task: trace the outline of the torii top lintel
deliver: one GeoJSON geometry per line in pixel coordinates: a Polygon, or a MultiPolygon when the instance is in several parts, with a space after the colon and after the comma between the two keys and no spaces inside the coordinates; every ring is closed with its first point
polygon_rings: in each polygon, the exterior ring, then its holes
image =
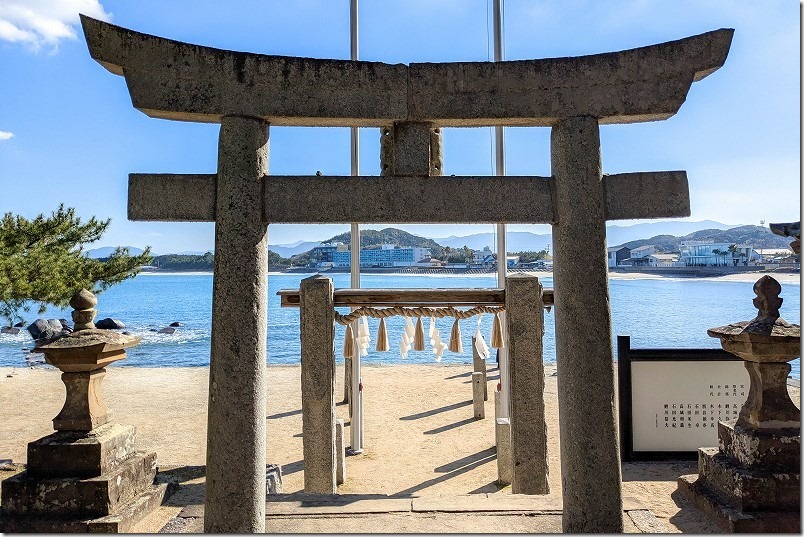
{"type": "Polygon", "coordinates": [[[593,116],[602,124],[629,123],[662,120],[674,115],[683,103],[691,85],[724,65],[734,30],[722,29],[670,42],[622,51],[587,56],[520,61],[389,64],[375,62],[276,56],[223,50],[179,42],[126,29],[81,15],[82,25],[91,56],[113,73],[125,76],[134,107],[152,117],[195,122],[219,122],[223,116],[234,115],[262,118],[274,125],[325,126],[385,126],[397,121],[428,121],[440,126],[550,126],[567,117],[593,116]]]}

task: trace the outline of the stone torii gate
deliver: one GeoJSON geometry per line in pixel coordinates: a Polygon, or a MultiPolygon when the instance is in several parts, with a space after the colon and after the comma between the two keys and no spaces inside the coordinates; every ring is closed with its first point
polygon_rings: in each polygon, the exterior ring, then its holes
{"type": "Polygon", "coordinates": [[[273,56],[220,50],[147,35],[81,16],[90,55],[112,73],[124,76],[135,108],[154,118],[221,123],[217,175],[130,174],[128,218],[147,221],[215,221],[215,256],[208,426],[205,530],[240,533],[265,530],[265,380],[267,313],[267,225],[274,223],[362,222],[367,223],[552,223],[553,229],[564,531],[571,532],[622,532],[622,503],[605,233],[605,220],[689,216],[687,175],[681,171],[602,175],[598,125],[663,120],[677,113],[691,85],[724,65],[734,30],[723,29],[671,42],[626,51],[580,57],[536,60],[393,65],[380,63],[273,56]],[[268,176],[268,125],[381,127],[383,177],[268,176]],[[440,127],[498,126],[550,126],[552,177],[442,177],[440,127]],[[476,199],[484,199],[484,211],[476,212],[476,199]]]}

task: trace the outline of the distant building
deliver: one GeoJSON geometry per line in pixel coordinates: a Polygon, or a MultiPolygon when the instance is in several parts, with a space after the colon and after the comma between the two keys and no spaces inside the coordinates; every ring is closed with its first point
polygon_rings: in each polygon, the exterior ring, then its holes
{"type": "Polygon", "coordinates": [[[740,264],[746,264],[750,261],[754,260],[757,256],[754,252],[752,247],[747,245],[734,245],[734,251],[728,250],[732,246],[728,243],[717,243],[713,241],[699,241],[692,240],[688,241],[682,241],[680,247],[680,260],[684,266],[732,266],[740,264]]]}
{"type": "Polygon", "coordinates": [[[631,251],[629,248],[622,246],[618,247],[610,247],[607,249],[608,257],[608,267],[615,267],[625,260],[631,257],[631,251]]]}
{"type": "MultiPolygon", "coordinates": [[[[414,266],[419,260],[432,257],[429,249],[417,247],[399,247],[392,244],[383,244],[379,249],[360,249],[360,267],[403,267],[414,266]]],[[[351,252],[347,250],[345,251],[336,251],[333,255],[334,267],[351,267],[351,252]]]]}
{"type": "Polygon", "coordinates": [[[310,253],[310,264],[319,267],[329,267],[334,266],[334,255],[339,251],[344,251],[348,252],[348,245],[340,242],[334,243],[324,243],[312,249],[310,253]]]}
{"type": "Polygon", "coordinates": [[[653,267],[666,267],[683,266],[683,264],[679,262],[680,254],[663,254],[657,253],[648,256],[648,266],[653,267]]]}
{"type": "Polygon", "coordinates": [[[418,267],[423,267],[434,268],[441,267],[445,266],[445,262],[432,257],[428,257],[420,260],[413,264],[418,267]]]}
{"type": "Polygon", "coordinates": [[[651,255],[657,253],[656,247],[652,245],[644,245],[630,250],[630,256],[632,260],[646,258],[651,255]]]}

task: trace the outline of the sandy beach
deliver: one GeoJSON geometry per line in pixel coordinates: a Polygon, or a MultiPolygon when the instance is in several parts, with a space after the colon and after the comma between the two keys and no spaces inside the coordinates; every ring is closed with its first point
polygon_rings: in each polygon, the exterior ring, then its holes
{"type": "MultiPolygon", "coordinates": [[[[510,487],[498,488],[494,441],[493,400],[486,403],[486,420],[473,420],[470,377],[470,365],[431,365],[363,366],[365,439],[365,453],[347,458],[347,482],[339,488],[341,493],[372,493],[417,496],[481,493],[510,494],[510,487]]],[[[203,465],[205,461],[208,368],[139,368],[111,367],[104,382],[104,394],[116,421],[137,426],[140,449],[156,450],[160,465],[203,465]]],[[[63,404],[64,390],[58,371],[48,368],[0,368],[0,459],[25,462],[27,442],[52,432],[51,421],[63,404]]],[[[301,427],[300,368],[296,366],[273,366],[268,368],[267,439],[266,461],[282,465],[284,492],[300,491],[303,486],[303,469],[301,427]]],[[[679,475],[697,472],[695,462],[671,463],[627,463],[623,465],[623,493],[642,502],[673,532],[713,533],[719,530],[677,492],[675,481],[679,475]]],[[[554,363],[546,365],[546,410],[549,444],[551,494],[560,497],[561,485],[558,429],[557,386],[554,363]]],[[[343,393],[343,371],[339,366],[336,387],[336,398],[343,393]]],[[[348,423],[348,406],[338,404],[337,414],[348,423]]],[[[489,373],[489,391],[496,386],[498,375],[496,369],[489,373]]]]}

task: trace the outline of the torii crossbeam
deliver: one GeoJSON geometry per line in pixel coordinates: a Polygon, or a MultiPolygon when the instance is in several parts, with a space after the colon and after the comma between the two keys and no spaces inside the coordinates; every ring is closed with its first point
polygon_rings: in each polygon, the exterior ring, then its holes
{"type": "Polygon", "coordinates": [[[664,120],[677,112],[692,85],[724,64],[734,30],[724,29],[658,45],[584,57],[515,61],[390,65],[381,63],[273,56],[219,50],[146,35],[81,16],[91,56],[113,73],[124,76],[135,108],[154,118],[221,123],[217,175],[131,174],[129,184],[129,218],[134,220],[216,221],[208,432],[205,531],[239,532],[264,531],[265,497],[265,354],[267,303],[267,225],[274,223],[362,222],[371,223],[552,223],[563,494],[563,528],[569,532],[622,532],[622,505],[605,235],[605,220],[689,216],[687,175],[681,171],[602,175],[598,125],[664,120]],[[268,177],[268,125],[381,127],[383,177],[268,177]],[[442,177],[440,126],[551,126],[552,177],[442,177]],[[484,211],[476,211],[477,198],[484,199],[484,211]]]}

